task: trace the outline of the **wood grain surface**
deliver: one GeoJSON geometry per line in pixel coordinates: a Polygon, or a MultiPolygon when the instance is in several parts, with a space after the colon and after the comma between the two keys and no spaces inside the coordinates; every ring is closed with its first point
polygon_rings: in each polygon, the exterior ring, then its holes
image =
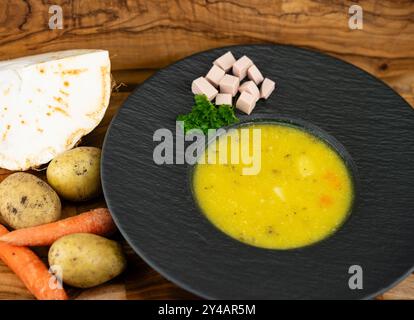
{"type": "MultiPolygon", "coordinates": [[[[0,60],[52,51],[77,48],[97,48],[109,50],[111,58],[113,75],[119,86],[118,91],[113,93],[107,114],[98,128],[82,140],[83,145],[101,146],[108,125],[113,115],[134,87],[143,81],[160,68],[191,54],[212,48],[235,44],[260,43],[274,43],[295,45],[323,52],[337,57],[355,65],[383,80],[414,106],[414,0],[391,1],[295,0],[274,1],[264,0],[175,0],[146,1],[142,0],[42,0],[2,0],[0,4],[0,60]],[[363,30],[350,30],[348,26],[348,8],[356,3],[362,7],[364,20],[363,30]],[[63,29],[50,30],[48,24],[50,16],[49,7],[54,4],[61,5],[63,12],[63,29]]],[[[123,241],[129,260],[129,267],[123,275],[109,283],[89,290],[69,290],[71,297],[78,299],[189,299],[197,298],[170,283],[148,266],[123,241]]],[[[16,276],[0,262],[0,299],[33,299],[16,276]]],[[[383,295],[378,299],[414,299],[414,275],[383,295]]],[[[65,215],[75,214],[89,208],[104,204],[104,199],[78,205],[66,203],[64,207],[65,215]]],[[[0,169],[0,181],[11,173],[0,169]]],[[[38,253],[44,257],[47,253],[47,248],[41,248],[38,253]]]]}

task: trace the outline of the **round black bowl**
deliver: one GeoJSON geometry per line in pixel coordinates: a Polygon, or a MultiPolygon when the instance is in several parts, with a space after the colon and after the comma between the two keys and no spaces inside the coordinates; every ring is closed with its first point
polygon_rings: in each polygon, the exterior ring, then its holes
{"type": "Polygon", "coordinates": [[[374,297],[399,282],[413,270],[414,260],[414,133],[414,113],[410,106],[388,86],[358,68],[337,59],[315,52],[288,46],[256,45],[217,49],[194,55],[160,71],[135,90],[126,101],[113,120],[105,139],[102,158],[102,183],[107,204],[120,231],[135,251],[147,262],[169,280],[204,298],[255,299],[357,299],[374,297]],[[154,130],[164,127],[174,132],[176,115],[189,112],[194,101],[190,90],[192,80],[208,72],[213,60],[229,50],[237,57],[247,55],[252,59],[265,76],[277,82],[277,89],[269,99],[259,101],[254,111],[268,117],[299,118],[322,129],[340,141],[352,157],[357,174],[358,201],[354,203],[351,218],[332,236],[314,245],[294,250],[269,250],[246,245],[230,238],[214,227],[197,208],[187,178],[188,166],[180,164],[156,165],[153,159],[153,151],[157,143],[153,141],[154,130]],[[349,282],[355,264],[363,269],[363,288],[350,289],[349,282]]]}

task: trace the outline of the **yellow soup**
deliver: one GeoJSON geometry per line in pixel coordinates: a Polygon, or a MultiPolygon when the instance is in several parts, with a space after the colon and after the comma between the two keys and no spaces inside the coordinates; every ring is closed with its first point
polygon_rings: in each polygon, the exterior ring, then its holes
{"type": "MultiPolygon", "coordinates": [[[[242,170],[247,166],[243,163],[211,164],[197,164],[193,176],[193,187],[196,199],[203,212],[214,225],[228,235],[245,243],[259,247],[277,249],[290,249],[304,246],[320,241],[337,230],[346,218],[352,204],[353,194],[352,182],[347,168],[340,156],[328,145],[316,137],[302,130],[283,125],[271,124],[263,124],[241,127],[250,132],[254,129],[261,129],[261,169],[257,175],[245,175],[242,170]]],[[[225,143],[230,150],[230,139],[226,138],[229,133],[218,138],[218,145],[225,143]]],[[[199,159],[203,159],[211,146],[199,159]]],[[[237,128],[236,133],[241,131],[237,128]]]]}

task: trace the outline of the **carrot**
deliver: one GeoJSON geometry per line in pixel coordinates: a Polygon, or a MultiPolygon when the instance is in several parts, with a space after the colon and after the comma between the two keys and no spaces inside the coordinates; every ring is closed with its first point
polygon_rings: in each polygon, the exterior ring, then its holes
{"type": "Polygon", "coordinates": [[[328,171],[323,177],[331,186],[338,190],[340,190],[342,186],[341,179],[334,173],[330,171],[328,171]]]}
{"type": "MultiPolygon", "coordinates": [[[[52,277],[44,263],[28,248],[15,246],[4,243],[0,243],[0,258],[22,281],[31,293],[39,300],[67,300],[68,298],[63,288],[51,288],[50,283],[52,277]]],[[[0,235],[7,234],[8,232],[4,226],[0,225],[0,235]]]]}
{"type": "Polygon", "coordinates": [[[99,208],[71,217],[59,221],[38,226],[20,229],[16,230],[4,235],[0,236],[0,243],[1,241],[18,246],[47,246],[53,244],[58,239],[66,235],[77,233],[91,233],[104,236],[112,234],[116,231],[116,227],[107,208],[99,208]]]}
{"type": "MultiPolygon", "coordinates": [[[[320,200],[320,204],[324,207],[328,207],[332,205],[333,201],[333,200],[330,196],[326,195],[322,195],[319,200],[320,200]]],[[[1,236],[0,238],[1,240],[1,236]]]]}

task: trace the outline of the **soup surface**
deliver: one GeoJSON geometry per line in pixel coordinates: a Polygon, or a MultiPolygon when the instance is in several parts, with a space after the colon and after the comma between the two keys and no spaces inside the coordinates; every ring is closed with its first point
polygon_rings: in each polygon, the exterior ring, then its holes
{"type": "MultiPolygon", "coordinates": [[[[257,175],[244,175],[245,163],[203,164],[199,162],[196,166],[193,177],[193,190],[199,206],[210,221],[218,228],[228,235],[245,243],[259,247],[277,249],[290,249],[304,246],[320,241],[337,230],[345,220],[350,210],[353,197],[353,187],[349,172],[341,157],[329,146],[318,138],[302,130],[281,124],[258,124],[239,128],[232,133],[228,133],[219,137],[217,147],[224,144],[229,151],[231,147],[230,135],[239,134],[241,129],[248,130],[250,137],[250,150],[252,154],[252,129],[260,129],[261,135],[260,143],[261,169],[257,175]]],[[[211,143],[199,159],[204,159],[211,147],[211,143]]],[[[230,152],[227,157],[230,163],[230,152]]]]}

